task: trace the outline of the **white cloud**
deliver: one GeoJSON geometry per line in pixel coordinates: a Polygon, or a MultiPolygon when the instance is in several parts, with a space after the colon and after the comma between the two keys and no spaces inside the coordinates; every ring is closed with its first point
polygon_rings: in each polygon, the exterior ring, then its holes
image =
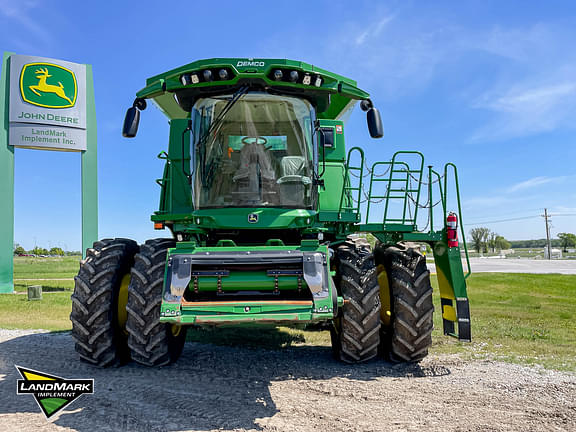
{"type": "Polygon", "coordinates": [[[517,183],[513,185],[506,190],[508,193],[512,193],[523,190],[528,189],[557,180],[557,178],[548,177],[542,176],[538,176],[540,177],[535,177],[528,180],[517,183]]]}
{"type": "Polygon", "coordinates": [[[510,208],[512,204],[517,204],[530,202],[534,200],[535,196],[528,196],[512,197],[506,194],[493,194],[495,195],[474,197],[463,200],[463,208],[469,210],[504,208],[510,208]]]}
{"type": "Polygon", "coordinates": [[[493,56],[500,57],[495,64],[491,86],[472,99],[471,108],[482,110],[490,116],[489,120],[475,131],[469,139],[473,142],[499,140],[522,137],[556,130],[576,127],[576,52],[571,47],[574,36],[574,29],[559,23],[547,22],[524,27],[508,28],[497,27],[480,34],[470,40],[471,48],[493,56]]]}
{"type": "Polygon", "coordinates": [[[358,35],[355,39],[356,45],[361,45],[365,43],[369,39],[377,38],[385,27],[394,19],[394,15],[388,15],[390,16],[385,16],[380,19],[376,22],[369,26],[358,35]]]}
{"type": "Polygon", "coordinates": [[[491,111],[494,115],[493,119],[475,132],[470,141],[477,141],[501,139],[519,137],[555,130],[561,128],[571,128],[576,126],[576,80],[569,80],[558,78],[545,83],[525,82],[502,91],[492,90],[483,96],[472,107],[491,111]]]}
{"type": "MultiPolygon", "coordinates": [[[[49,44],[52,40],[51,34],[45,30],[46,26],[45,24],[37,22],[29,16],[29,12],[38,6],[38,1],[34,0],[20,0],[16,1],[12,0],[0,0],[0,14],[1,14],[8,18],[16,21],[27,30],[32,33],[44,44],[49,44]]],[[[16,38],[13,43],[20,46],[29,46],[29,44],[23,43],[16,38]]]]}

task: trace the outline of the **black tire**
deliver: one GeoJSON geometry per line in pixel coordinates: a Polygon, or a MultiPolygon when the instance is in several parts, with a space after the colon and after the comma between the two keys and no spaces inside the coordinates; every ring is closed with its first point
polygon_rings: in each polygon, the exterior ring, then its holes
{"type": "Polygon", "coordinates": [[[129,357],[126,336],[118,321],[118,295],[122,278],[129,273],[134,260],[134,256],[138,251],[138,244],[130,239],[105,239],[94,243],[92,248],[86,250],[86,259],[81,261],[79,272],[75,279],[75,285],[74,292],[71,297],[72,303],[72,311],[70,317],[73,325],[72,330],[72,336],[75,342],[75,349],[82,360],[100,367],[106,367],[127,361],[129,357]]]}
{"type": "Polygon", "coordinates": [[[349,239],[336,249],[337,284],[339,293],[344,298],[345,302],[338,316],[334,321],[331,336],[333,353],[336,358],[348,363],[357,363],[369,360],[377,356],[380,337],[379,331],[380,323],[380,302],[376,271],[373,255],[369,244],[363,239],[349,239]]]}
{"type": "Polygon", "coordinates": [[[132,269],[132,276],[128,291],[127,318],[126,328],[128,332],[128,346],[130,347],[132,359],[145,366],[162,366],[177,360],[181,353],[185,342],[186,332],[186,326],[179,327],[179,334],[175,335],[171,332],[174,326],[159,322],[160,314],[160,306],[162,299],[166,257],[168,248],[174,247],[175,243],[173,239],[155,239],[146,241],[141,247],[140,253],[135,256],[135,263],[132,269]]]}
{"type": "Polygon", "coordinates": [[[392,362],[416,362],[425,358],[432,343],[433,317],[432,287],[430,281],[430,273],[427,268],[425,256],[421,253],[417,244],[411,243],[400,243],[394,246],[384,247],[378,247],[375,254],[378,264],[383,264],[387,275],[391,307],[391,318],[389,327],[382,327],[382,351],[392,362]]]}

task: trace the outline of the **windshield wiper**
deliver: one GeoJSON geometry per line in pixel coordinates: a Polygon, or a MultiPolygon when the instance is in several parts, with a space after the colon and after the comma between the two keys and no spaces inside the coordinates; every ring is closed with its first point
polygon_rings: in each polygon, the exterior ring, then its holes
{"type": "Polygon", "coordinates": [[[227,114],[235,104],[242,96],[248,92],[250,86],[246,85],[236,91],[228,101],[218,116],[211,124],[209,128],[203,133],[198,141],[198,146],[205,146],[206,142],[209,137],[220,125],[224,119],[227,114]]]}

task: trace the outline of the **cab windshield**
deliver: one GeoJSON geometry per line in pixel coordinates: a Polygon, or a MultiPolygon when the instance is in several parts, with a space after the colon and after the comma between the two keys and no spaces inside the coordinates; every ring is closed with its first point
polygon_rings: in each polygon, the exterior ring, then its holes
{"type": "Polygon", "coordinates": [[[243,95],[231,105],[232,95],[200,99],[192,109],[194,150],[194,208],[245,207],[269,207],[310,208],[313,202],[312,185],[314,163],[312,140],[313,108],[307,101],[293,97],[273,95],[253,91],[243,95]]]}

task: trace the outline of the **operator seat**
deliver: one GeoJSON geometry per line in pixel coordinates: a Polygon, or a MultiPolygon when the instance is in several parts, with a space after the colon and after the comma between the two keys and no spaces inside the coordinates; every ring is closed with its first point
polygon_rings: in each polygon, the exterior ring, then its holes
{"type": "Polygon", "coordinates": [[[280,188],[280,200],[282,204],[293,205],[301,205],[304,203],[308,188],[311,183],[311,179],[306,175],[306,158],[299,156],[284,156],[281,161],[281,168],[282,176],[277,181],[280,188]]]}
{"type": "Polygon", "coordinates": [[[246,205],[258,204],[262,201],[272,204],[277,204],[278,197],[277,196],[276,175],[272,165],[269,153],[263,145],[256,142],[245,144],[240,151],[240,162],[239,169],[233,177],[233,182],[237,184],[237,193],[241,202],[246,205]]]}

